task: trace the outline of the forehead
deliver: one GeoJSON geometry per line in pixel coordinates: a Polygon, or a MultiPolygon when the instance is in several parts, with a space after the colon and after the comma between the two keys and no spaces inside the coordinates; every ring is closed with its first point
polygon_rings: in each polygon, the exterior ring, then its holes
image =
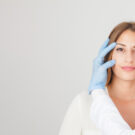
{"type": "Polygon", "coordinates": [[[119,37],[116,42],[124,44],[128,46],[132,46],[133,45],[134,47],[135,43],[135,32],[134,32],[130,30],[125,30],[119,37]]]}

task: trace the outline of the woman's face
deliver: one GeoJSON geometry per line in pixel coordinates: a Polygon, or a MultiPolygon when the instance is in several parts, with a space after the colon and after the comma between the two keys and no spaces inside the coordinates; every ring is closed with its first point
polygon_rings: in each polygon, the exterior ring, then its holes
{"type": "Polygon", "coordinates": [[[120,36],[116,42],[117,43],[123,44],[121,45],[117,44],[113,51],[112,55],[112,59],[116,60],[116,62],[114,66],[112,67],[113,73],[114,75],[123,80],[135,80],[135,69],[133,70],[128,71],[121,68],[124,66],[130,66],[135,67],[135,32],[133,32],[130,30],[125,30],[120,36]]]}

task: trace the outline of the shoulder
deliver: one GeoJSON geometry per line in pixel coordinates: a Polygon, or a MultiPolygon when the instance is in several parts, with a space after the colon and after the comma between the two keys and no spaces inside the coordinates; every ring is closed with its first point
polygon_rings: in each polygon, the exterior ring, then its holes
{"type": "Polygon", "coordinates": [[[90,95],[88,94],[88,90],[84,90],[80,91],[76,96],[75,95],[71,102],[70,105],[78,107],[82,109],[83,108],[90,105],[92,102],[92,95],[90,95]]]}
{"type": "Polygon", "coordinates": [[[81,92],[77,94],[76,98],[78,101],[78,105],[77,105],[79,109],[81,119],[82,123],[82,126],[83,124],[85,128],[89,130],[93,129],[97,130],[93,122],[90,117],[91,106],[93,101],[92,95],[91,94],[89,95],[87,90],[85,90],[81,91],[81,92]]]}
{"type": "Polygon", "coordinates": [[[83,90],[77,94],[73,99],[72,104],[79,106],[78,107],[81,111],[88,110],[92,103],[92,95],[90,95],[88,94],[88,90],[83,90]]]}
{"type": "Polygon", "coordinates": [[[91,103],[92,101],[92,95],[90,94],[89,96],[88,91],[89,90],[84,90],[79,93],[78,94],[76,97],[77,98],[78,97],[81,103],[82,102],[91,103]]]}

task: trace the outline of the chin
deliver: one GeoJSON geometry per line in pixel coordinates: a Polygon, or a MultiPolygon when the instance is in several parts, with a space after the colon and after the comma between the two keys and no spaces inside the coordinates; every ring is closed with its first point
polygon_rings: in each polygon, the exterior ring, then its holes
{"type": "Polygon", "coordinates": [[[130,74],[132,73],[122,73],[118,72],[120,73],[115,73],[115,77],[116,76],[122,80],[131,81],[135,80],[135,73],[130,74]]]}
{"type": "Polygon", "coordinates": [[[131,81],[135,81],[135,77],[129,77],[131,76],[127,77],[121,77],[122,80],[131,81]]]}

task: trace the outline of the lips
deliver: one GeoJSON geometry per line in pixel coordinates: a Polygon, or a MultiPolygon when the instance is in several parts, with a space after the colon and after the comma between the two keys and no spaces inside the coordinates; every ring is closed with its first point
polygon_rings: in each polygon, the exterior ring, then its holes
{"type": "Polygon", "coordinates": [[[135,67],[128,66],[125,66],[121,68],[128,71],[135,70],[135,67]]]}

